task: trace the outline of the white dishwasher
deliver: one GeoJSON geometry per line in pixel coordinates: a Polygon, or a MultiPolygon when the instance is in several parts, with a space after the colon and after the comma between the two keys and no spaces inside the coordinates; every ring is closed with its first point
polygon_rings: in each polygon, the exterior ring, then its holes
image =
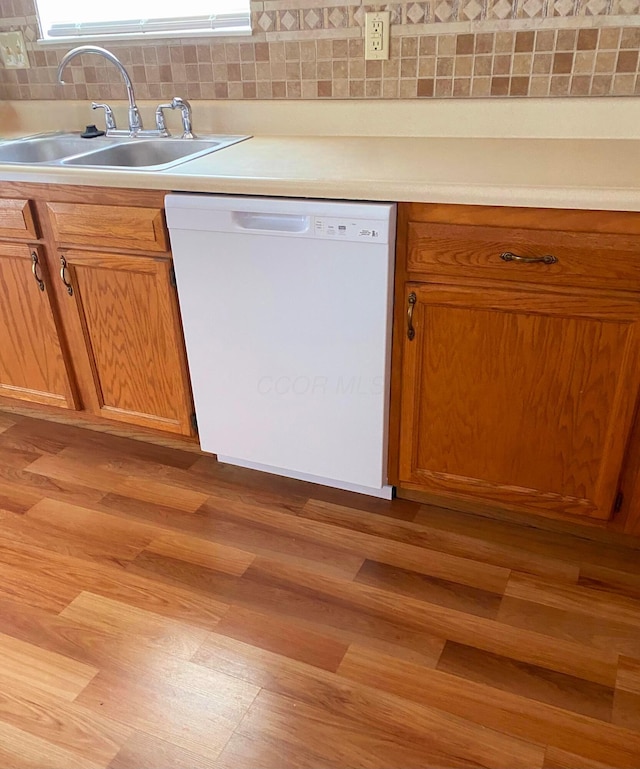
{"type": "Polygon", "coordinates": [[[189,194],[169,194],[165,202],[201,445],[204,450],[217,454],[220,461],[387,498],[392,496],[386,473],[395,205],[268,198],[253,198],[189,194]]]}

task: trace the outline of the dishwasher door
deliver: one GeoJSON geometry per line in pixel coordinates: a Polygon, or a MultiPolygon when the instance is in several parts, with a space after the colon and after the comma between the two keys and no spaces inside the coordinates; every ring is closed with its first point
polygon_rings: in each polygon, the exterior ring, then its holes
{"type": "Polygon", "coordinates": [[[363,204],[185,195],[167,196],[167,214],[202,449],[217,454],[220,460],[326,484],[389,497],[386,468],[393,253],[396,207],[386,204],[363,204]]]}

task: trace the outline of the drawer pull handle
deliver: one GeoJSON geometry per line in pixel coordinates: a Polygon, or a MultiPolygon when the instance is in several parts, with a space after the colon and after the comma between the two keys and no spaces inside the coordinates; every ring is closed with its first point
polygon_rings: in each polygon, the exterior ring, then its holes
{"type": "Polygon", "coordinates": [[[73,288],[71,284],[67,281],[66,274],[67,263],[65,258],[63,255],[60,260],[61,266],[60,275],[61,279],[67,290],[68,295],[73,297],[73,288]]]}
{"type": "Polygon", "coordinates": [[[536,263],[553,264],[558,262],[558,258],[552,255],[548,255],[533,257],[527,257],[518,255],[509,251],[507,252],[503,252],[500,256],[501,259],[506,262],[515,261],[525,263],[536,263]]]}
{"type": "Polygon", "coordinates": [[[38,270],[39,262],[37,253],[35,251],[31,253],[32,267],[32,272],[35,279],[39,287],[40,291],[45,291],[45,285],[43,280],[38,274],[38,270]]]}
{"type": "Polygon", "coordinates": [[[414,309],[417,299],[415,292],[411,292],[408,297],[408,306],[407,317],[408,321],[407,336],[410,342],[414,339],[415,335],[415,330],[413,326],[413,315],[414,309]]]}

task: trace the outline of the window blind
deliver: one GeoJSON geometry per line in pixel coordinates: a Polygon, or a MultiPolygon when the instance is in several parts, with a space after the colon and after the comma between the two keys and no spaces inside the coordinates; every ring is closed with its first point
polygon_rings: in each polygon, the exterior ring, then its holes
{"type": "Polygon", "coordinates": [[[250,32],[250,19],[249,0],[179,0],[164,12],[157,0],[111,0],[107,3],[88,2],[84,0],[36,0],[42,36],[44,40],[68,38],[157,35],[178,36],[194,33],[214,33],[219,30],[225,33],[235,31],[250,32]],[[176,15],[176,5],[180,7],[181,15],[176,15]]]}

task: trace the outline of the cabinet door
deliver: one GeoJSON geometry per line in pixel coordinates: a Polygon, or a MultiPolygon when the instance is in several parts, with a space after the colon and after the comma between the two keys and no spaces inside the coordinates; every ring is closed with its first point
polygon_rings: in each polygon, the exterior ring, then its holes
{"type": "Polygon", "coordinates": [[[640,303],[625,299],[496,289],[408,284],[405,299],[408,312],[414,295],[413,317],[414,339],[408,340],[409,319],[404,332],[399,484],[446,496],[473,498],[517,509],[542,510],[606,519],[610,516],[616,495],[623,454],[632,423],[640,382],[639,330],[640,303]]]}
{"type": "Polygon", "coordinates": [[[24,245],[0,243],[0,327],[3,331],[0,346],[0,395],[26,401],[72,409],[76,407],[66,362],[59,337],[55,314],[51,302],[51,290],[41,249],[24,245]]]}
{"type": "Polygon", "coordinates": [[[166,258],[65,251],[61,258],[65,261],[64,275],[69,287],[67,300],[74,303],[80,322],[73,325],[82,329],[83,343],[89,357],[96,394],[89,408],[105,418],[184,435],[192,435],[192,404],[176,293],[171,281],[171,260],[166,258]]]}

